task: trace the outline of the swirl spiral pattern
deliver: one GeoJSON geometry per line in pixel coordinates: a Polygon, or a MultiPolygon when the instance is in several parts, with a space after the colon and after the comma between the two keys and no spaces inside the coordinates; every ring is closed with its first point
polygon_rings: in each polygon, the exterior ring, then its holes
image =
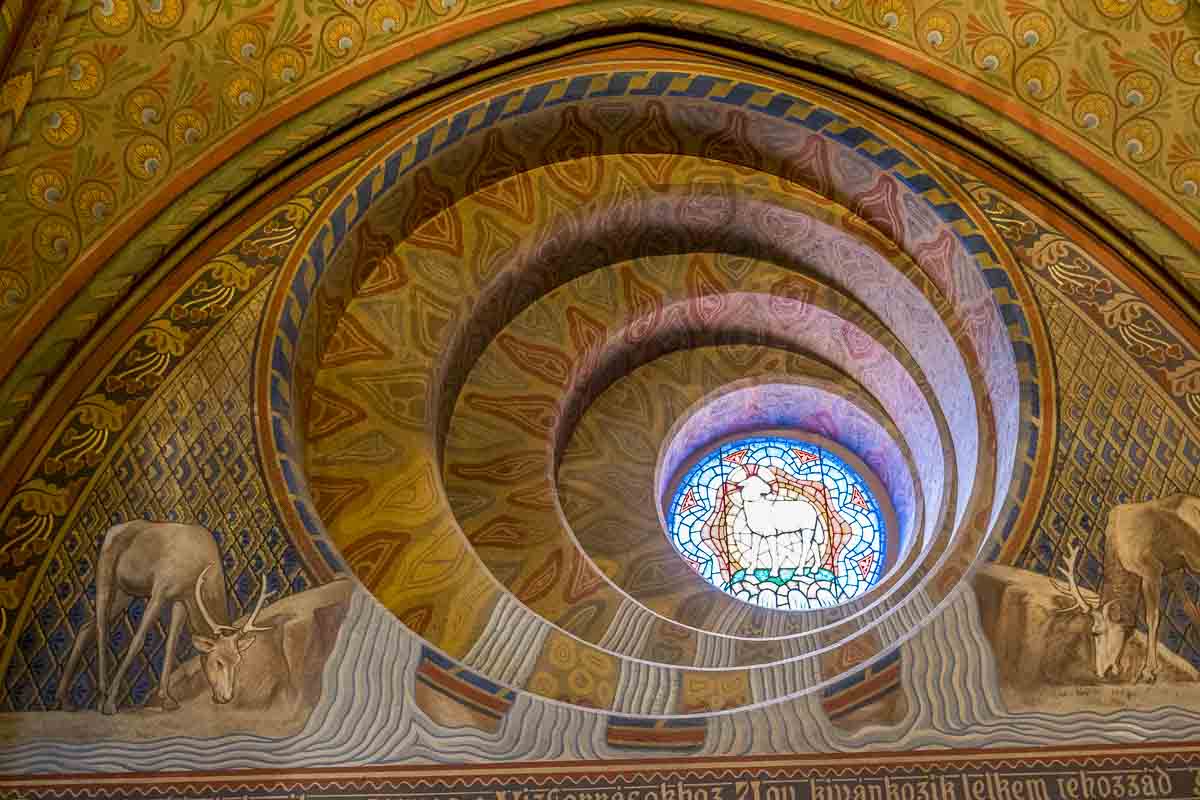
{"type": "Polygon", "coordinates": [[[429,645],[498,683],[576,706],[651,717],[709,714],[809,693],[886,654],[917,629],[985,549],[1002,541],[1028,482],[1027,458],[1040,442],[1027,379],[1030,328],[1016,299],[1015,278],[952,172],[841,101],[758,75],[753,83],[681,62],[653,71],[606,63],[604,73],[542,75],[540,82],[488,87],[397,133],[317,215],[271,306],[262,351],[273,353],[258,398],[277,425],[263,443],[276,470],[274,490],[312,536],[310,556],[331,572],[349,570],[429,645]],[[752,607],[716,590],[685,565],[663,532],[661,497],[669,478],[695,449],[722,436],[770,426],[806,431],[844,448],[873,472],[897,518],[894,556],[880,582],[846,605],[797,613],[752,607]]]}

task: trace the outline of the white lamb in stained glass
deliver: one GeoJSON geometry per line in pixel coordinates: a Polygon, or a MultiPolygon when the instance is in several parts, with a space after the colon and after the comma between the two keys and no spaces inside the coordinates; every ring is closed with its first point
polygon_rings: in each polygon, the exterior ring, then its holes
{"type": "Polygon", "coordinates": [[[781,499],[776,497],[768,480],[774,473],[763,467],[758,474],[749,477],[740,484],[742,510],[735,522],[735,529],[743,528],[756,537],[753,562],[755,567],[767,567],[769,558],[769,575],[779,575],[782,569],[790,567],[800,572],[820,567],[821,545],[826,539],[820,513],[816,507],[806,499],[781,499]]]}
{"type": "Polygon", "coordinates": [[[705,580],[732,596],[766,607],[798,610],[831,607],[860,595],[878,581],[882,571],[884,531],[871,489],[850,464],[814,443],[773,436],[753,436],[729,442],[705,453],[678,482],[666,525],[676,549],[705,580]]]}

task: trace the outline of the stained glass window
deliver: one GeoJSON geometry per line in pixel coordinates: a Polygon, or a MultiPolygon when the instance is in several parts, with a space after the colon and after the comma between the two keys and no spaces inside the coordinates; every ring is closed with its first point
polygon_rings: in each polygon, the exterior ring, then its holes
{"type": "Polygon", "coordinates": [[[733,596],[761,606],[793,610],[831,607],[855,598],[881,579],[886,539],[882,511],[865,479],[843,459],[814,443],[770,435],[741,438],[711,450],[685,473],[675,492],[667,514],[668,531],[677,550],[705,580],[733,596]]]}

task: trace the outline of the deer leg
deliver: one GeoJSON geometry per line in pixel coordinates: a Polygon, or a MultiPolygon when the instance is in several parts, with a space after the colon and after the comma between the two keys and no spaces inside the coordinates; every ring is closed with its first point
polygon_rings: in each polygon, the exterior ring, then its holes
{"type": "Polygon", "coordinates": [[[74,710],[74,705],[70,698],[70,688],[74,681],[84,649],[89,646],[96,634],[97,626],[95,619],[91,619],[80,630],[74,642],[66,665],[61,676],[56,693],[57,704],[64,710],[74,710]]]}
{"type": "Polygon", "coordinates": [[[1161,614],[1160,603],[1161,572],[1155,571],[1148,575],[1144,575],[1141,580],[1141,585],[1148,629],[1146,658],[1137,678],[1138,682],[1153,683],[1156,679],[1158,667],[1159,630],[1161,614]]]}
{"type": "Polygon", "coordinates": [[[108,688],[101,710],[105,714],[115,714],[117,707],[117,702],[125,675],[137,654],[142,650],[149,627],[159,618],[163,605],[163,597],[157,589],[151,596],[148,601],[141,621],[115,674],[111,683],[108,688]]]}
{"type": "Polygon", "coordinates": [[[283,689],[287,704],[293,707],[301,697],[304,687],[304,671],[309,662],[308,655],[313,634],[313,626],[299,624],[294,620],[282,625],[282,651],[286,676],[283,689]]]}
{"type": "Polygon", "coordinates": [[[114,588],[109,580],[103,580],[103,573],[98,570],[96,602],[95,617],[92,624],[96,635],[97,647],[98,694],[102,701],[107,692],[109,683],[108,664],[108,625],[110,610],[110,594],[114,588]]]}
{"type": "MultiPolygon", "coordinates": [[[[99,624],[101,618],[98,609],[96,618],[90,620],[82,626],[76,638],[60,680],[56,695],[57,703],[65,710],[74,710],[69,694],[75,679],[85,651],[97,636],[98,631],[102,629],[107,633],[107,627],[99,624]]],[[[130,601],[130,597],[118,588],[114,587],[111,591],[112,596],[107,605],[105,622],[110,625],[124,612],[130,601]]],[[[107,641],[105,636],[100,636],[98,658],[103,658],[107,653],[107,641]]],[[[102,685],[98,693],[103,696],[104,690],[102,685]]]]}
{"type": "Polygon", "coordinates": [[[163,710],[175,710],[179,708],[179,704],[172,696],[170,692],[170,686],[172,674],[176,658],[177,645],[183,622],[187,614],[186,607],[182,601],[175,601],[171,608],[168,634],[164,656],[163,670],[157,695],[163,710]]]}

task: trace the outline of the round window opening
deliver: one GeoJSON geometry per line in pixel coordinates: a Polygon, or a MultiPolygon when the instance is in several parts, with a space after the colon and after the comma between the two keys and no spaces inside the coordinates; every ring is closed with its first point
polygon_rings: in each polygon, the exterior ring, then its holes
{"type": "Polygon", "coordinates": [[[824,609],[851,601],[877,583],[884,572],[887,538],[885,516],[866,477],[846,459],[811,441],[771,434],[740,437],[705,450],[678,480],[666,516],[667,532],[677,550],[708,583],[737,598],[763,607],[790,610],[824,609]]]}

